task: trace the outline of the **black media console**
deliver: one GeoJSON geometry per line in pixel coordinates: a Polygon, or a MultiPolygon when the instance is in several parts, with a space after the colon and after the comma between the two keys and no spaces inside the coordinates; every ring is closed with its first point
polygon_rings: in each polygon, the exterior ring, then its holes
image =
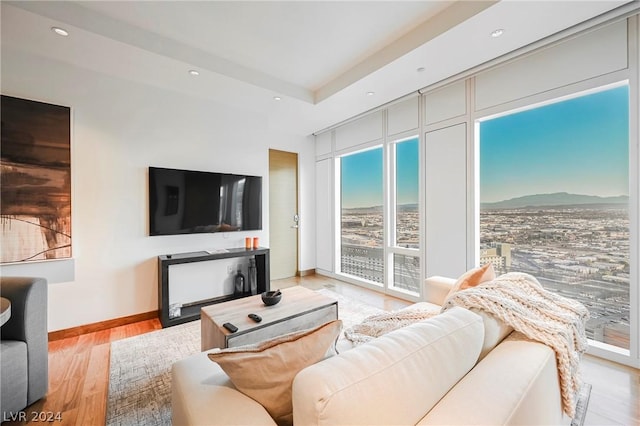
{"type": "Polygon", "coordinates": [[[255,257],[257,273],[257,294],[270,290],[269,249],[265,248],[252,249],[238,248],[223,249],[210,252],[206,251],[165,255],[158,256],[158,305],[160,313],[160,320],[163,327],[167,327],[199,319],[201,307],[238,298],[238,296],[230,295],[194,302],[187,305],[182,304],[180,316],[170,317],[169,312],[169,269],[170,265],[243,257],[255,257]]]}

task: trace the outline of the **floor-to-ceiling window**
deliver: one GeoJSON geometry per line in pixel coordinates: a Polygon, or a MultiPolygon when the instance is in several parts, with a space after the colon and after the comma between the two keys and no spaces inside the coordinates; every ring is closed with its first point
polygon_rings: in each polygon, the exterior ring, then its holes
{"type": "Polygon", "coordinates": [[[393,273],[389,280],[389,287],[404,292],[416,295],[419,293],[420,277],[420,260],[419,179],[419,140],[416,136],[410,138],[393,141],[389,146],[392,183],[390,197],[391,215],[389,247],[391,269],[393,273]]]}
{"type": "Polygon", "coordinates": [[[340,272],[357,278],[372,284],[383,286],[384,281],[384,221],[383,206],[384,202],[383,193],[383,147],[378,147],[371,149],[342,156],[339,160],[340,168],[340,272]]]}
{"type": "Polygon", "coordinates": [[[623,350],[630,348],[630,246],[629,223],[629,85],[622,83],[524,110],[482,120],[479,124],[480,186],[480,264],[492,262],[498,272],[520,271],[534,274],[545,288],[581,302],[589,309],[591,316],[587,324],[587,336],[594,341],[623,350]]]}
{"type": "Polygon", "coordinates": [[[420,295],[421,270],[420,263],[420,221],[419,196],[420,144],[417,136],[386,140],[381,146],[342,155],[338,160],[340,200],[340,239],[339,272],[368,285],[405,294],[416,297],[420,295]]]}

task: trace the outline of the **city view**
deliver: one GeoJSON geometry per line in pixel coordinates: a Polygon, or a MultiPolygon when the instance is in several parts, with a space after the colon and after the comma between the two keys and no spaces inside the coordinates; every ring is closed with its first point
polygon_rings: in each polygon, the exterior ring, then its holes
{"type": "Polygon", "coordinates": [[[536,277],[546,289],[581,302],[588,308],[590,315],[586,328],[588,338],[629,350],[630,325],[629,156],[629,87],[624,83],[570,98],[480,122],[480,264],[492,262],[498,274],[513,271],[526,272],[536,277]]]}
{"type": "MultiPolygon", "coordinates": [[[[381,146],[341,157],[341,272],[383,286],[385,281],[384,272],[384,254],[383,181],[383,149],[381,146]]],[[[395,174],[394,178],[395,190],[395,241],[391,242],[391,246],[412,249],[419,249],[419,212],[418,208],[419,190],[419,137],[412,137],[395,141],[387,146],[395,163],[395,174]]],[[[388,287],[414,294],[419,294],[420,282],[420,260],[418,256],[394,253],[391,259],[393,274],[388,287]]]]}
{"type": "Polygon", "coordinates": [[[480,264],[493,263],[497,274],[513,271],[531,273],[546,289],[581,302],[589,309],[590,315],[586,328],[588,338],[622,348],[629,349],[630,323],[629,239],[628,210],[627,205],[613,204],[602,205],[535,207],[500,209],[481,209],[480,220],[480,264]]]}
{"type": "MultiPolygon", "coordinates": [[[[342,209],[341,272],[361,278],[382,285],[384,281],[384,230],[382,207],[342,209]]],[[[417,204],[398,205],[397,218],[397,246],[408,248],[419,248],[419,213],[417,204]]],[[[415,293],[419,293],[420,273],[419,257],[395,254],[393,259],[394,271],[393,287],[415,293]]]]}
{"type": "MultiPolygon", "coordinates": [[[[587,323],[588,338],[625,349],[629,349],[630,323],[630,306],[629,221],[627,204],[602,203],[598,204],[509,208],[482,208],[480,215],[480,264],[493,263],[497,275],[509,272],[525,272],[534,276],[547,289],[583,303],[590,310],[590,318],[587,323]]],[[[343,209],[342,219],[341,272],[383,285],[384,280],[382,207],[362,209],[343,209]]],[[[394,264],[394,286],[418,293],[420,272],[419,258],[395,255],[394,264]]],[[[398,210],[398,241],[401,246],[418,247],[418,206],[398,210]]]]}
{"type": "MultiPolygon", "coordinates": [[[[491,262],[498,273],[525,272],[535,276],[546,289],[583,303],[590,312],[586,333],[590,339],[625,349],[630,349],[630,290],[629,175],[629,86],[624,82],[515,112],[478,121],[480,221],[480,264],[491,262]]],[[[391,176],[396,188],[396,200],[385,200],[383,196],[383,146],[341,157],[341,272],[381,285],[385,283],[384,234],[383,206],[395,202],[395,241],[390,242],[390,247],[419,248],[418,176],[419,139],[415,138],[395,144],[396,156],[391,145],[389,158],[395,158],[395,176],[391,176]]],[[[417,293],[419,289],[420,257],[394,254],[388,267],[393,268],[390,287],[417,293]]]]}

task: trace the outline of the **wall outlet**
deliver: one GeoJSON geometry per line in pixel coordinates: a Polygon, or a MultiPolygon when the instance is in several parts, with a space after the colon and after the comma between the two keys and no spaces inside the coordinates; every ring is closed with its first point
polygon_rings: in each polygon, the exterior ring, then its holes
{"type": "Polygon", "coordinates": [[[227,267],[227,271],[230,275],[231,274],[235,272],[234,265],[228,265],[227,267]]]}

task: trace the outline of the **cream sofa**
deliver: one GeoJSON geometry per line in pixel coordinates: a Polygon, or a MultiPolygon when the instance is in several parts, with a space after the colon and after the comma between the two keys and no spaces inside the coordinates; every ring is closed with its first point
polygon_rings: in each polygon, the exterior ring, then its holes
{"type": "MultiPolygon", "coordinates": [[[[559,382],[554,352],[545,345],[511,335],[501,340],[510,331],[490,323],[492,319],[461,308],[453,308],[435,317],[389,333],[369,343],[355,347],[304,369],[297,374],[293,383],[293,416],[295,425],[401,425],[412,424],[429,425],[568,424],[571,420],[562,414],[559,382]]],[[[172,369],[172,419],[174,425],[258,425],[275,424],[261,405],[236,390],[222,369],[201,353],[175,363],[172,369]]],[[[425,283],[426,305],[440,306],[455,280],[441,277],[431,277],[425,283]]]]}

